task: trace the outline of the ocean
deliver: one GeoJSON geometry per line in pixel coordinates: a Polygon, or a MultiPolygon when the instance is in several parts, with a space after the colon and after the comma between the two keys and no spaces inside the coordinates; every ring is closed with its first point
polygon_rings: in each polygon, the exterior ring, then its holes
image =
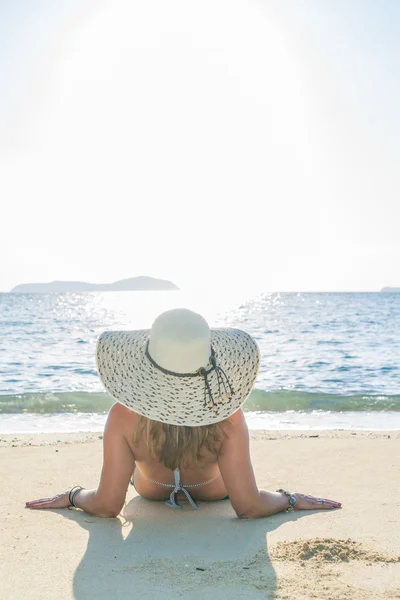
{"type": "Polygon", "coordinates": [[[0,294],[0,433],[101,431],[112,400],[103,390],[97,375],[95,363],[95,343],[103,330],[147,328],[161,311],[176,307],[187,307],[202,313],[212,326],[242,328],[254,336],[261,350],[261,366],[255,388],[244,406],[249,427],[253,429],[329,429],[400,430],[400,293],[268,293],[252,295],[237,291],[216,295],[211,289],[190,293],[181,291],[157,292],[105,292],[49,294],[0,294]]]}

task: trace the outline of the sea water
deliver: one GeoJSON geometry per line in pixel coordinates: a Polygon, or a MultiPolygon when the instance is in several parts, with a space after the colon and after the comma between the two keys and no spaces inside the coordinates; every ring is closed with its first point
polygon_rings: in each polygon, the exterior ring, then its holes
{"type": "Polygon", "coordinates": [[[98,378],[95,363],[95,343],[103,330],[149,328],[160,311],[186,306],[203,314],[212,326],[242,328],[255,337],[261,352],[260,372],[255,387],[244,407],[249,427],[261,429],[400,429],[400,293],[269,293],[250,295],[240,292],[217,295],[210,290],[195,292],[113,292],[42,294],[0,294],[0,433],[55,431],[101,431],[112,400],[104,391],[98,378]]]}

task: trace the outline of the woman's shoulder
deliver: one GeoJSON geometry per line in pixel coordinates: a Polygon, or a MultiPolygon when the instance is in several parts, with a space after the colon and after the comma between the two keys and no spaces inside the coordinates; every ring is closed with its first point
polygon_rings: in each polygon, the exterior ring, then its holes
{"type": "Polygon", "coordinates": [[[228,418],[223,421],[219,424],[224,434],[229,437],[235,435],[239,435],[247,431],[247,426],[243,411],[241,408],[228,418]]]}
{"type": "Polygon", "coordinates": [[[116,426],[125,428],[128,427],[130,428],[136,426],[139,418],[139,415],[122,404],[118,402],[111,407],[109,412],[108,419],[108,423],[116,425],[116,426]]]}

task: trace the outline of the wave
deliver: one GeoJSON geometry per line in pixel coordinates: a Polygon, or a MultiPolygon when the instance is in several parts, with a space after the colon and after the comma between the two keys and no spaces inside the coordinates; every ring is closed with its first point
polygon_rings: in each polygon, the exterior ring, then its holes
{"type": "MultiPolygon", "coordinates": [[[[400,395],[368,394],[341,395],[312,392],[288,391],[282,390],[276,392],[254,389],[244,406],[244,410],[250,411],[273,412],[299,411],[306,412],[317,410],[332,412],[357,411],[400,411],[400,395]]],[[[36,413],[41,414],[68,413],[107,413],[113,403],[112,399],[107,393],[85,392],[71,392],[49,393],[28,393],[13,395],[0,395],[0,414],[36,413]]]]}
{"type": "Polygon", "coordinates": [[[289,391],[282,390],[275,392],[268,392],[263,390],[255,389],[251,394],[245,404],[244,409],[254,411],[266,411],[279,412],[292,411],[306,411],[321,410],[331,412],[356,411],[400,411],[400,395],[374,394],[362,393],[350,395],[342,395],[313,392],[289,391]]]}
{"type": "Polygon", "coordinates": [[[0,395],[0,413],[36,413],[43,414],[66,413],[103,413],[108,412],[114,402],[110,396],[106,393],[84,392],[40,392],[36,393],[28,393],[13,395],[0,395]]]}

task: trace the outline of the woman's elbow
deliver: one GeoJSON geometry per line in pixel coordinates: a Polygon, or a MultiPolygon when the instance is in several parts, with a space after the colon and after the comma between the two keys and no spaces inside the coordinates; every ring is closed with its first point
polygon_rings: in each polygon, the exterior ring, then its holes
{"type": "Polygon", "coordinates": [[[120,513],[123,507],[123,505],[102,505],[97,508],[95,512],[95,515],[100,517],[107,518],[117,518],[120,513]]]}
{"type": "Polygon", "coordinates": [[[258,506],[254,505],[236,505],[232,503],[234,509],[238,518],[241,519],[249,519],[260,518],[260,510],[258,506]]]}
{"type": "Polygon", "coordinates": [[[241,511],[235,511],[239,519],[253,519],[260,518],[261,516],[259,512],[255,511],[245,511],[239,512],[241,511]]]}

